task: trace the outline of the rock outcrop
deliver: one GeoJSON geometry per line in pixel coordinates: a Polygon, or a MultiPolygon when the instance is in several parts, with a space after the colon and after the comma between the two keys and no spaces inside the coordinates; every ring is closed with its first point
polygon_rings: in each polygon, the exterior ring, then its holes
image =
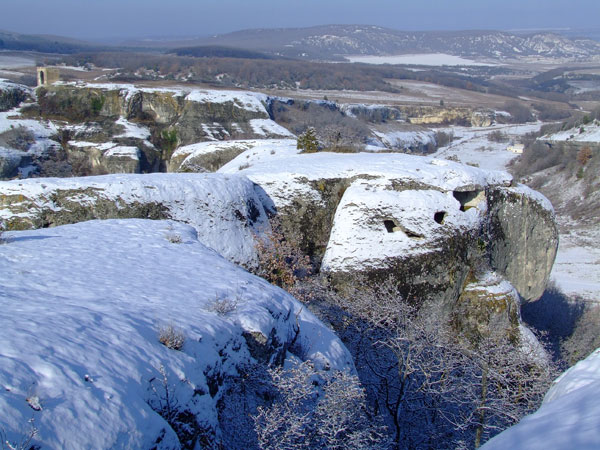
{"type": "Polygon", "coordinates": [[[18,230],[42,228],[97,219],[126,218],[172,219],[193,225],[196,229],[201,242],[233,262],[244,264],[250,263],[255,259],[254,235],[265,230],[268,225],[266,209],[271,207],[260,193],[260,189],[243,176],[212,174],[148,174],[144,175],[111,175],[92,177],[57,179],[31,179],[0,182],[0,218],[9,230],[18,230]]]}
{"type": "Polygon", "coordinates": [[[487,194],[489,213],[488,230],[489,236],[486,240],[492,268],[505,276],[516,288],[525,301],[537,300],[544,292],[556,254],[558,246],[558,232],[552,206],[548,200],[540,194],[522,185],[515,187],[490,188],[487,194]]]}
{"type": "Polygon", "coordinates": [[[514,186],[510,176],[502,172],[489,172],[451,162],[399,154],[371,155],[366,154],[350,155],[317,154],[293,156],[277,161],[259,163],[241,171],[263,188],[274,201],[285,232],[300,234],[303,249],[321,263],[320,270],[339,289],[351,288],[361,277],[376,283],[392,277],[405,298],[425,304],[435,302],[451,317],[460,305],[477,305],[465,309],[473,314],[461,314],[461,327],[471,328],[481,320],[518,327],[518,300],[506,294],[501,308],[493,301],[485,303],[480,296],[466,295],[470,288],[489,279],[489,272],[497,272],[498,283],[512,284],[526,300],[534,300],[541,296],[556,253],[557,231],[551,206],[542,196],[521,186],[514,186]]]}
{"type": "MultiPolygon", "coordinates": [[[[86,175],[90,173],[123,173],[139,172],[146,173],[179,169],[180,161],[170,161],[176,148],[206,141],[218,141],[235,139],[293,137],[291,133],[270,119],[265,106],[267,97],[261,94],[239,91],[202,90],[187,88],[162,88],[138,87],[127,84],[76,84],[70,83],[49,86],[37,89],[38,104],[27,106],[25,113],[29,117],[60,122],[55,138],[67,153],[66,158],[72,164],[74,175],[86,175]],[[137,147],[138,151],[120,152],[117,159],[114,154],[105,155],[108,148],[118,146],[137,147]],[[82,163],[85,170],[78,170],[82,163]]],[[[208,161],[209,170],[215,170],[221,165],[208,161]]]]}
{"type": "MultiPolygon", "coordinates": [[[[252,127],[251,120],[256,119],[268,120],[269,116],[263,104],[267,96],[240,91],[212,91],[183,88],[139,88],[132,85],[91,84],[83,85],[65,84],[38,89],[39,112],[42,117],[67,119],[71,122],[81,122],[96,118],[117,118],[121,117],[133,122],[142,123],[159,131],[169,127],[176,129],[176,137],[178,145],[186,145],[208,140],[251,138],[264,137],[265,133],[252,127]]],[[[280,130],[283,136],[290,135],[286,130],[280,130]]]]}

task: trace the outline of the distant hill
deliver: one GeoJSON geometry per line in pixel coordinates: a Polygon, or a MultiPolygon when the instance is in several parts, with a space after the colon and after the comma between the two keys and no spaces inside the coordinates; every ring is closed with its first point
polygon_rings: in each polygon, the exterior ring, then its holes
{"type": "Polygon", "coordinates": [[[463,57],[478,58],[510,59],[527,56],[577,60],[587,60],[600,55],[600,43],[588,38],[570,38],[555,33],[543,32],[528,34],[521,34],[498,31],[451,31],[405,32],[375,26],[353,25],[328,25],[306,28],[253,29],[193,40],[179,41],[140,41],[129,45],[162,47],[167,48],[202,46],[221,46],[246,49],[284,57],[326,60],[340,60],[347,55],[387,55],[417,53],[446,53],[463,57]]]}
{"type": "Polygon", "coordinates": [[[43,53],[52,53],[69,54],[87,51],[104,51],[109,49],[114,51],[114,48],[104,45],[99,45],[61,36],[45,35],[29,35],[4,31],[0,31],[0,50],[35,51],[43,53]]]}

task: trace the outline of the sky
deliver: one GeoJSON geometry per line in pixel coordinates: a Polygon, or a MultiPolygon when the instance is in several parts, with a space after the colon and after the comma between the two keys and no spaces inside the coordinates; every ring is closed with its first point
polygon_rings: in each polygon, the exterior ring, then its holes
{"type": "Polygon", "coordinates": [[[494,29],[509,30],[559,28],[600,28],[600,0],[355,0],[2,0],[0,19],[0,30],[31,34],[52,34],[92,40],[168,36],[205,36],[252,28],[301,27],[328,24],[361,24],[376,25],[401,30],[427,30],[494,29]]]}

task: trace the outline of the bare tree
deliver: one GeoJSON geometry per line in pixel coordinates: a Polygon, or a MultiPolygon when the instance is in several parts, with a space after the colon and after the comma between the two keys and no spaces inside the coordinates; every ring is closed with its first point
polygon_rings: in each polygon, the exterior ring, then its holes
{"type": "Polygon", "coordinates": [[[432,305],[423,306],[411,304],[399,296],[394,285],[390,281],[374,289],[362,287],[349,298],[333,297],[347,314],[341,321],[332,321],[345,343],[353,353],[361,381],[367,390],[373,409],[384,418],[394,435],[395,448],[427,448],[456,447],[475,448],[501,430],[517,422],[520,418],[536,409],[555,374],[547,361],[505,330],[497,330],[474,343],[461,336],[459,331],[450,326],[440,308],[432,305]]]}

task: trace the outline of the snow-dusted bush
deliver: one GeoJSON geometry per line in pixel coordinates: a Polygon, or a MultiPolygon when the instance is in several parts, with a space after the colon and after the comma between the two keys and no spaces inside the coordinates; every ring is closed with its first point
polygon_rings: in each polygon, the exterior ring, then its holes
{"type": "Polygon", "coordinates": [[[271,283],[284,289],[294,294],[293,289],[297,282],[301,279],[309,275],[312,271],[309,257],[303,254],[299,247],[298,237],[292,236],[284,236],[280,224],[277,220],[271,220],[271,231],[267,232],[263,237],[257,237],[256,242],[256,247],[258,258],[258,265],[251,270],[257,275],[265,279],[271,283]]]}
{"type": "Polygon", "coordinates": [[[310,362],[305,362],[288,369],[278,368],[269,370],[277,395],[271,407],[259,407],[257,413],[254,417],[259,446],[264,450],[329,449],[363,449],[384,448],[382,430],[366,415],[365,394],[357,377],[344,371],[326,372],[318,372],[310,362]]]}
{"type": "Polygon", "coordinates": [[[183,347],[185,341],[185,337],[182,331],[174,326],[172,323],[167,325],[161,326],[158,332],[158,336],[159,342],[166,346],[167,348],[175,350],[181,350],[183,347]]]}
{"type": "Polygon", "coordinates": [[[38,434],[38,430],[35,426],[34,418],[32,418],[28,421],[29,425],[29,430],[23,433],[21,437],[17,441],[8,439],[2,427],[0,430],[0,450],[29,450],[39,448],[33,445],[32,446],[32,441],[36,436],[38,434]]]}
{"type": "Polygon", "coordinates": [[[216,313],[221,316],[224,316],[231,312],[236,310],[238,303],[238,298],[233,298],[225,297],[223,298],[216,298],[213,303],[209,306],[209,310],[216,313]]]}

